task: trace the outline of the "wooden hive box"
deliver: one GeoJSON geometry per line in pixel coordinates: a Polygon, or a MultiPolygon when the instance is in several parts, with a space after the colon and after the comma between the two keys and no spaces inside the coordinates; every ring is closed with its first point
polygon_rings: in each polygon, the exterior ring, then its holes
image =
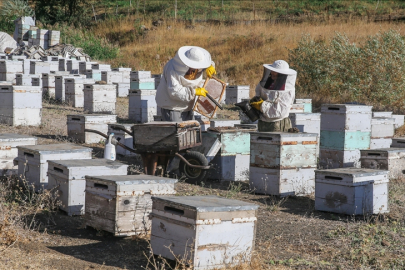
{"type": "Polygon", "coordinates": [[[91,129],[99,131],[105,134],[108,132],[108,123],[116,123],[116,115],[102,114],[80,114],[78,115],[67,115],[67,129],[68,137],[76,140],[79,142],[88,144],[93,143],[98,143],[105,140],[105,138],[95,133],[85,132],[85,129],[91,129]]]}
{"type": "Polygon", "coordinates": [[[95,228],[107,231],[112,233],[116,236],[124,236],[149,233],[151,226],[149,215],[152,210],[152,201],[151,197],[154,195],[171,195],[175,194],[174,185],[177,181],[176,179],[165,178],[147,175],[136,175],[114,176],[86,176],[85,217],[86,225],[95,228]]]}
{"type": "Polygon", "coordinates": [[[352,167],[360,168],[360,150],[356,149],[357,150],[344,150],[324,149],[320,148],[319,162],[320,168],[326,169],[352,167]]]}
{"type": "Polygon", "coordinates": [[[295,102],[295,104],[303,104],[304,106],[304,113],[312,113],[312,99],[296,99],[295,102]]]}
{"type": "Polygon", "coordinates": [[[389,170],[389,178],[392,179],[402,178],[404,176],[405,168],[405,148],[380,148],[382,149],[366,150],[361,150],[361,167],[364,168],[383,170],[389,170]]]}
{"type": "Polygon", "coordinates": [[[168,197],[152,197],[153,203],[152,217],[151,247],[153,254],[172,260],[179,259],[188,263],[190,262],[194,269],[215,269],[232,266],[244,262],[249,262],[254,248],[258,205],[236,200],[232,200],[214,196],[183,196],[179,197],[172,196],[168,197]]]}
{"type": "Polygon", "coordinates": [[[36,145],[37,141],[37,138],[32,136],[16,134],[6,133],[2,133],[4,134],[0,134],[0,176],[10,175],[13,174],[17,174],[18,170],[18,165],[14,165],[14,161],[18,156],[18,151],[17,146],[30,145],[36,145]]]}
{"type": "Polygon", "coordinates": [[[92,149],[78,145],[72,144],[50,144],[48,145],[21,146],[17,146],[18,150],[18,172],[19,176],[25,179],[29,184],[33,184],[36,191],[43,188],[47,189],[48,179],[47,173],[48,171],[48,160],[86,159],[92,159],[92,149]]]}
{"type": "Polygon", "coordinates": [[[48,160],[48,189],[57,188],[59,196],[58,198],[63,204],[59,207],[69,215],[83,215],[85,212],[85,193],[86,183],[85,176],[114,175],[126,175],[128,166],[120,162],[103,159],[90,159],[86,160],[78,159],[74,159],[70,160],[48,160]]]}
{"type": "Polygon", "coordinates": [[[341,169],[319,170],[315,171],[315,210],[351,215],[381,214],[389,212],[388,201],[388,171],[369,169],[347,168],[339,168],[341,169]]]}

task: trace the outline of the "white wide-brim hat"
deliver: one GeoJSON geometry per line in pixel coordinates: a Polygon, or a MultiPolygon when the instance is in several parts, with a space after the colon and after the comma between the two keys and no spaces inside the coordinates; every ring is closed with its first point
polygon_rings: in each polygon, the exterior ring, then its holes
{"type": "Polygon", "coordinates": [[[281,74],[290,75],[294,75],[298,73],[294,70],[289,68],[289,66],[287,62],[283,60],[277,60],[272,64],[263,64],[264,68],[268,69],[269,70],[274,71],[281,74]]]}
{"type": "Polygon", "coordinates": [[[211,64],[211,57],[210,53],[206,50],[200,47],[194,46],[184,46],[180,48],[179,47],[178,54],[180,58],[180,59],[184,64],[190,68],[197,69],[203,69],[207,68],[212,65],[211,64]]]}

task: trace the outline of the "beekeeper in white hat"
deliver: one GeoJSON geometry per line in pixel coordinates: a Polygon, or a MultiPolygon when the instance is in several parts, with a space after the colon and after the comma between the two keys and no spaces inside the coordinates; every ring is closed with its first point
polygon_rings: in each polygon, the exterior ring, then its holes
{"type": "Polygon", "coordinates": [[[287,132],[292,126],[289,117],[289,113],[295,99],[295,84],[297,73],[295,70],[289,68],[289,66],[287,62],[283,60],[278,60],[271,64],[263,64],[264,70],[262,79],[257,86],[255,91],[256,95],[250,102],[251,106],[260,111],[261,113],[258,125],[258,131],[265,132],[287,132]]]}
{"type": "Polygon", "coordinates": [[[157,106],[161,108],[162,121],[178,121],[193,120],[193,114],[192,110],[196,96],[206,96],[207,91],[202,87],[204,83],[202,74],[204,70],[209,78],[216,73],[210,54],[207,50],[196,46],[182,46],[177,52],[175,56],[165,65],[160,83],[157,89],[156,98],[157,106]]]}

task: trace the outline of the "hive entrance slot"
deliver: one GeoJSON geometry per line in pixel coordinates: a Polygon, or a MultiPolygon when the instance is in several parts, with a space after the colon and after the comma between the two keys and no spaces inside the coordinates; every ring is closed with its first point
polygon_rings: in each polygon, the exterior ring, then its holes
{"type": "Polygon", "coordinates": [[[342,178],[341,177],[333,176],[325,176],[325,179],[338,180],[342,180],[342,178]]]}
{"type": "Polygon", "coordinates": [[[378,153],[368,153],[369,156],[379,156],[382,154],[378,153]]]}
{"type": "Polygon", "coordinates": [[[63,173],[63,170],[59,168],[55,167],[54,166],[54,170],[59,172],[63,173]]]}
{"type": "Polygon", "coordinates": [[[72,118],[72,120],[76,121],[80,121],[80,118],[72,118]]]}
{"type": "Polygon", "coordinates": [[[184,210],[178,209],[173,207],[165,206],[164,209],[164,211],[174,214],[179,215],[184,215],[184,210]]]}
{"type": "Polygon", "coordinates": [[[272,137],[258,137],[258,140],[272,140],[272,137]]]}
{"type": "Polygon", "coordinates": [[[96,183],[94,183],[94,186],[95,188],[108,189],[108,186],[104,184],[96,183]]]}
{"type": "Polygon", "coordinates": [[[328,107],[328,110],[340,110],[340,108],[334,107],[328,107]]]}
{"type": "Polygon", "coordinates": [[[31,157],[34,157],[34,154],[29,153],[25,152],[24,151],[24,155],[31,157]]]}

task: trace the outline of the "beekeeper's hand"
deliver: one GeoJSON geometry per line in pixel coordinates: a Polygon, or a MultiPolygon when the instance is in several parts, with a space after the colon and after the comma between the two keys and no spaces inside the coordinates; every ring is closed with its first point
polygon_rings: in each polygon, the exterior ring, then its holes
{"type": "Polygon", "coordinates": [[[204,88],[197,88],[196,87],[195,92],[197,96],[201,96],[206,97],[206,94],[209,92],[204,88]]]}
{"type": "Polygon", "coordinates": [[[261,98],[259,101],[255,101],[250,103],[250,105],[256,109],[257,110],[261,111],[261,106],[263,102],[263,101],[261,98]]]}
{"type": "Polygon", "coordinates": [[[206,73],[207,77],[211,78],[212,76],[216,74],[216,71],[213,65],[212,65],[206,69],[206,73]]]}

